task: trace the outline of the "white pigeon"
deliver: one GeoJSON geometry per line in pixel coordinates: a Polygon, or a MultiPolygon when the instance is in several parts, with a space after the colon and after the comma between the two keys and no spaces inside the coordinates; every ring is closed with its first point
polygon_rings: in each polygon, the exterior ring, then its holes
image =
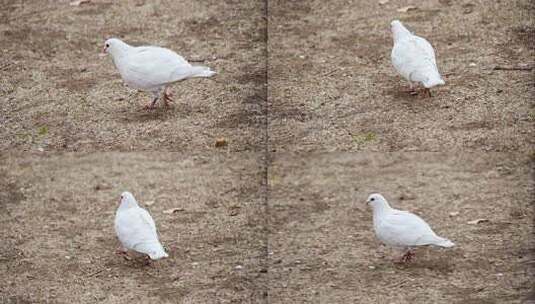
{"type": "Polygon", "coordinates": [[[120,251],[124,253],[128,250],[132,250],[149,256],[153,260],[168,257],[168,256],[158,239],[157,229],[154,221],[148,212],[139,206],[133,195],[129,192],[123,192],[120,199],[120,205],[116,212],[115,221],[115,228],[117,236],[123,247],[120,251]]]}
{"type": "Polygon", "coordinates": [[[145,107],[152,110],[163,91],[163,99],[166,105],[172,100],[172,95],[168,90],[170,85],[190,78],[203,77],[210,77],[217,74],[209,68],[202,66],[193,66],[189,63],[181,56],[169,49],[153,46],[146,46],[134,47],[116,38],[111,38],[105,41],[104,52],[109,53],[124,82],[130,87],[140,90],[152,93],[153,97],[152,102],[145,107]]]}
{"type": "Polygon", "coordinates": [[[404,249],[405,253],[400,260],[404,262],[410,261],[413,256],[412,247],[431,245],[442,247],[451,247],[455,244],[447,239],[437,236],[426,222],[418,216],[412,213],[391,208],[385,198],[379,194],[372,194],[368,197],[367,202],[373,209],[373,223],[376,236],[384,244],[392,247],[404,249]]]}
{"type": "Polygon", "coordinates": [[[429,42],[425,39],[415,35],[405,28],[400,21],[396,20],[391,22],[391,28],[394,40],[394,44],[391,55],[392,63],[394,67],[403,77],[409,81],[411,92],[414,88],[414,83],[420,83],[424,86],[427,93],[430,97],[430,88],[439,85],[444,85],[445,83],[438,70],[435,57],[435,51],[429,42]]]}

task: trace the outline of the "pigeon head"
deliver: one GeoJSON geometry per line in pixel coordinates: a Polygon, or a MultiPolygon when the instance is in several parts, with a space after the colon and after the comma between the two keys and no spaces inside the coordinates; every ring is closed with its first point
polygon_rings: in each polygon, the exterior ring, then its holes
{"type": "Polygon", "coordinates": [[[119,39],[115,38],[111,38],[106,40],[104,45],[103,52],[111,54],[112,56],[116,55],[120,53],[127,48],[128,48],[128,45],[119,39]]]}
{"type": "Polygon", "coordinates": [[[393,28],[401,26],[403,26],[401,22],[398,20],[393,20],[391,23],[391,27],[393,28]]]}
{"type": "Polygon", "coordinates": [[[121,194],[120,201],[120,207],[118,208],[127,208],[134,207],[138,205],[137,202],[134,197],[130,192],[124,192],[121,194]]]}
{"type": "Polygon", "coordinates": [[[391,30],[394,37],[394,41],[396,41],[403,37],[404,37],[411,34],[410,31],[406,29],[402,23],[398,20],[395,20],[391,22],[391,30]]]}
{"type": "Polygon", "coordinates": [[[375,209],[375,208],[379,207],[388,206],[388,202],[386,200],[382,195],[377,193],[370,194],[367,200],[368,205],[375,209]]]}

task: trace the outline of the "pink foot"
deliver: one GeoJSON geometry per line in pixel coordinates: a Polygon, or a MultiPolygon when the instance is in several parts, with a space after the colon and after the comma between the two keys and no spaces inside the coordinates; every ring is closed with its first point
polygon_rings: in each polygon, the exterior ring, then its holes
{"type": "Polygon", "coordinates": [[[118,247],[115,252],[115,254],[123,257],[123,258],[127,260],[131,260],[131,258],[128,254],[127,250],[126,249],[122,247],[118,247]]]}
{"type": "Polygon", "coordinates": [[[170,88],[166,88],[164,92],[163,99],[164,101],[166,106],[170,106],[170,103],[174,101],[172,97],[173,97],[172,91],[171,93],[169,89],[170,88]]]}
{"type": "Polygon", "coordinates": [[[403,263],[408,263],[412,261],[415,254],[412,250],[408,250],[404,255],[399,258],[399,260],[396,260],[396,263],[405,264],[403,263]]]}
{"type": "Polygon", "coordinates": [[[152,102],[144,107],[145,110],[151,110],[155,109],[155,105],[158,99],[157,97],[153,99],[152,102]]]}

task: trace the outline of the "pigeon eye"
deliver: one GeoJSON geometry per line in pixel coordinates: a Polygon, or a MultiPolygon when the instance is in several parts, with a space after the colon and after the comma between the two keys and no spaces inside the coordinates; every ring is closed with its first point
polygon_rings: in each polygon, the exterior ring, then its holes
{"type": "Polygon", "coordinates": [[[107,49],[109,46],[108,42],[105,46],[106,46],[107,49]]]}
{"type": "Polygon", "coordinates": [[[375,198],[371,198],[370,201],[375,201],[375,198]]]}

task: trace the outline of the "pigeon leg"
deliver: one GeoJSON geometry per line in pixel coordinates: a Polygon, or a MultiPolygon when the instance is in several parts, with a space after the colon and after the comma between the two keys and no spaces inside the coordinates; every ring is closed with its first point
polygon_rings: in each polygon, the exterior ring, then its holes
{"type": "Polygon", "coordinates": [[[169,87],[166,87],[164,91],[164,97],[163,95],[164,101],[166,106],[170,106],[170,102],[173,102],[172,95],[173,97],[172,91],[171,93],[169,87]]]}
{"type": "Polygon", "coordinates": [[[145,106],[144,109],[149,110],[151,110],[155,108],[155,105],[157,101],[160,97],[162,89],[162,87],[158,87],[151,91],[153,96],[153,98],[152,102],[148,105],[145,106]]]}
{"type": "Polygon", "coordinates": [[[411,249],[408,249],[405,254],[401,257],[401,262],[406,263],[411,262],[415,254],[411,249]]]}
{"type": "Polygon", "coordinates": [[[151,260],[149,256],[145,256],[144,259],[144,265],[147,266],[151,265],[151,260]]]}
{"type": "Polygon", "coordinates": [[[151,103],[145,106],[144,109],[149,110],[151,110],[155,108],[155,105],[158,99],[158,97],[154,97],[154,98],[151,103]]]}
{"type": "Polygon", "coordinates": [[[427,97],[431,98],[432,97],[431,92],[429,88],[425,88],[424,91],[427,97]]]}
{"type": "Polygon", "coordinates": [[[122,257],[127,260],[131,260],[131,258],[128,254],[128,250],[121,246],[116,249],[115,253],[120,256],[124,256],[122,257]]]}
{"type": "Polygon", "coordinates": [[[417,93],[415,86],[411,80],[409,83],[409,94],[412,95],[416,95],[417,93]]]}

